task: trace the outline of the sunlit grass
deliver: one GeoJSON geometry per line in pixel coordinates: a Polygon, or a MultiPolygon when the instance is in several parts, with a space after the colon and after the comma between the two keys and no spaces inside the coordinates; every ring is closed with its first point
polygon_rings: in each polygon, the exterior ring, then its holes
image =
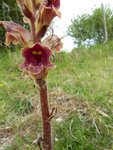
{"type": "MultiPolygon", "coordinates": [[[[78,109],[65,118],[63,118],[63,123],[58,123],[54,121],[53,126],[53,130],[55,137],[56,142],[55,146],[55,150],[112,150],[113,148],[113,83],[113,44],[112,42],[107,45],[98,46],[87,49],[76,49],[71,53],[67,53],[63,52],[56,55],[56,69],[50,71],[48,79],[49,91],[59,87],[67,94],[71,95],[73,97],[73,101],[77,101],[81,106],[77,105],[78,109]]],[[[40,118],[34,119],[33,112],[33,100],[37,92],[29,78],[23,75],[18,69],[18,65],[21,63],[22,59],[19,51],[13,52],[8,51],[0,54],[0,114],[1,126],[14,126],[15,139],[12,146],[5,149],[7,150],[22,149],[31,149],[35,150],[35,146],[32,145],[32,141],[36,138],[37,134],[35,131],[36,129],[40,131],[41,124],[40,122],[40,118]],[[31,115],[30,119],[26,119],[23,123],[20,118],[31,115]],[[20,133],[24,133],[24,138],[20,133]],[[23,137],[21,140],[21,136],[23,137]]]]}

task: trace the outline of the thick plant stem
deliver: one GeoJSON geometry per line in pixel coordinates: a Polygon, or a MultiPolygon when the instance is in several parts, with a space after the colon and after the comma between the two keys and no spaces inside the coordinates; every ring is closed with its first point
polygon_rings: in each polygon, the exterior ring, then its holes
{"type": "Polygon", "coordinates": [[[45,81],[41,79],[40,79],[38,80],[37,81],[38,86],[39,84],[40,99],[41,103],[42,119],[43,136],[42,138],[43,140],[43,145],[42,143],[43,150],[52,150],[52,146],[51,131],[51,121],[50,116],[48,103],[47,90],[47,85],[45,81]]]}
{"type": "Polygon", "coordinates": [[[35,29],[35,25],[34,21],[31,21],[31,29],[32,37],[35,44],[36,40],[36,34],[35,31],[36,33],[35,29]]]}

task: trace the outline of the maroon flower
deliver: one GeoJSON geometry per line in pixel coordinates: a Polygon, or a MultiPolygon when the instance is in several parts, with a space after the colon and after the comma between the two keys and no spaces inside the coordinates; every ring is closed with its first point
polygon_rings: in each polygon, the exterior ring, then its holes
{"type": "Polygon", "coordinates": [[[52,5],[56,8],[59,8],[60,6],[60,0],[43,0],[43,4],[47,7],[51,7],[52,5]]]}
{"type": "Polygon", "coordinates": [[[54,0],[53,3],[54,7],[59,8],[60,6],[60,0],[54,0]]]}
{"type": "Polygon", "coordinates": [[[40,21],[42,21],[44,25],[49,25],[52,20],[55,16],[59,16],[60,18],[61,14],[58,10],[60,6],[60,0],[48,0],[47,1],[46,3],[45,1],[46,1],[46,0],[45,0],[44,0],[45,3],[46,4],[43,4],[40,10],[40,17],[39,15],[40,19],[39,17],[40,21]]]}
{"type": "Polygon", "coordinates": [[[33,6],[33,4],[32,0],[16,0],[18,5],[19,6],[21,11],[22,11],[23,15],[30,19],[30,20],[34,20],[33,6]]]}
{"type": "Polygon", "coordinates": [[[57,17],[61,17],[61,14],[58,9],[59,9],[60,5],[60,0],[44,0],[42,4],[41,4],[39,8],[39,12],[36,23],[35,22],[36,30],[39,38],[41,33],[42,34],[41,37],[42,38],[45,33],[47,29],[54,17],[59,16],[57,17]],[[43,35],[42,33],[43,31],[43,35]]]}
{"type": "Polygon", "coordinates": [[[28,30],[24,28],[20,25],[14,22],[10,21],[0,21],[0,26],[3,26],[6,30],[6,45],[7,45],[9,46],[11,42],[14,44],[19,44],[25,47],[25,46],[29,46],[33,45],[33,40],[31,34],[28,30]]]}
{"type": "Polygon", "coordinates": [[[50,51],[47,47],[43,46],[42,46],[38,43],[37,43],[31,48],[27,48],[23,49],[22,54],[25,59],[24,63],[20,65],[20,69],[23,71],[29,71],[32,75],[36,76],[37,79],[45,78],[47,74],[49,68],[53,68],[55,66],[49,61],[51,60],[49,60],[52,54],[51,49],[50,51]]]}
{"type": "Polygon", "coordinates": [[[49,36],[42,41],[43,45],[47,47],[53,51],[60,52],[60,50],[63,46],[63,42],[62,44],[61,40],[63,37],[60,38],[56,35],[52,35],[50,36],[49,36]]]}

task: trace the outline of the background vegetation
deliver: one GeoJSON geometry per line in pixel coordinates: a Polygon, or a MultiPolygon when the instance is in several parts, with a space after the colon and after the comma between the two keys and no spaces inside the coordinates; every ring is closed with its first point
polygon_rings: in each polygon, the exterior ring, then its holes
{"type": "MultiPolygon", "coordinates": [[[[23,20],[22,22],[22,16],[18,7],[15,0],[1,0],[0,3],[0,20],[11,21],[11,20],[16,22],[20,24],[22,24],[23,20]]],[[[5,32],[3,28],[0,28],[0,44],[1,42],[0,47],[4,48],[2,47],[4,47],[5,36],[5,32]]]]}
{"type": "MultiPolygon", "coordinates": [[[[82,15],[72,19],[71,24],[68,29],[68,35],[70,35],[74,40],[75,44],[79,47],[83,45],[94,45],[103,43],[105,40],[104,23],[102,8],[101,7],[93,10],[91,14],[82,14],[82,15]]],[[[105,8],[106,24],[108,35],[108,41],[109,41],[113,40],[113,11],[108,7],[105,8]]]]}
{"type": "MultiPolygon", "coordinates": [[[[55,150],[112,150],[113,148],[113,81],[113,68],[112,64],[113,60],[113,42],[99,46],[97,46],[87,49],[78,49],[74,50],[70,53],[66,53],[64,52],[56,56],[56,64],[57,68],[49,72],[49,79],[48,77],[49,87],[50,107],[57,107],[58,111],[57,115],[53,120],[53,132],[56,143],[55,144],[55,150]]],[[[20,51],[11,52],[9,50],[0,54],[0,116],[1,124],[0,122],[2,137],[6,139],[5,147],[8,143],[9,138],[11,142],[11,146],[7,146],[4,150],[17,150],[36,149],[36,145],[33,144],[34,139],[36,139],[41,130],[40,119],[39,101],[37,101],[38,97],[36,96],[37,92],[33,85],[31,81],[18,70],[18,65],[21,61],[20,51]],[[37,104],[38,113],[37,116],[35,110],[37,104]],[[6,136],[7,138],[3,137],[6,136]]],[[[1,137],[1,141],[3,140],[1,137]]],[[[3,147],[3,141],[2,144],[3,147]]]]}

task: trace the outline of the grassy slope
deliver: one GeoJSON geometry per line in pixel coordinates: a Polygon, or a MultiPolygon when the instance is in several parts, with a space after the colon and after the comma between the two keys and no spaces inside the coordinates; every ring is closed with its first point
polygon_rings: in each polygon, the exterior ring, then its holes
{"type": "MultiPolygon", "coordinates": [[[[109,43],[109,45],[98,46],[91,48],[87,50],[83,49],[76,50],[69,54],[63,53],[59,54],[56,58],[57,62],[56,63],[57,68],[49,72],[49,80],[48,78],[49,86],[49,90],[59,87],[67,93],[76,97],[78,102],[82,100],[83,105],[87,102],[87,110],[83,110],[87,112],[83,112],[79,111],[73,113],[64,120],[62,124],[55,123],[53,128],[55,136],[57,139],[55,146],[55,150],[112,150],[113,148],[113,84],[113,43],[109,43]]],[[[19,54],[19,52],[15,52],[11,53],[8,50],[7,54],[0,54],[0,121],[1,119],[0,126],[13,126],[13,132],[16,134],[13,146],[6,148],[6,150],[24,150],[31,149],[35,150],[35,146],[32,145],[32,141],[37,134],[25,133],[23,140],[20,135],[26,125],[28,129],[30,125],[33,126],[33,123],[37,121],[33,118],[23,124],[19,119],[19,117],[27,115],[33,113],[33,107],[32,100],[36,92],[35,88],[33,88],[32,82],[21,74],[18,70],[18,65],[21,61],[19,54]]],[[[38,128],[35,125],[33,132],[38,128]]],[[[40,131],[40,125],[38,125],[39,129],[40,131]]]]}

